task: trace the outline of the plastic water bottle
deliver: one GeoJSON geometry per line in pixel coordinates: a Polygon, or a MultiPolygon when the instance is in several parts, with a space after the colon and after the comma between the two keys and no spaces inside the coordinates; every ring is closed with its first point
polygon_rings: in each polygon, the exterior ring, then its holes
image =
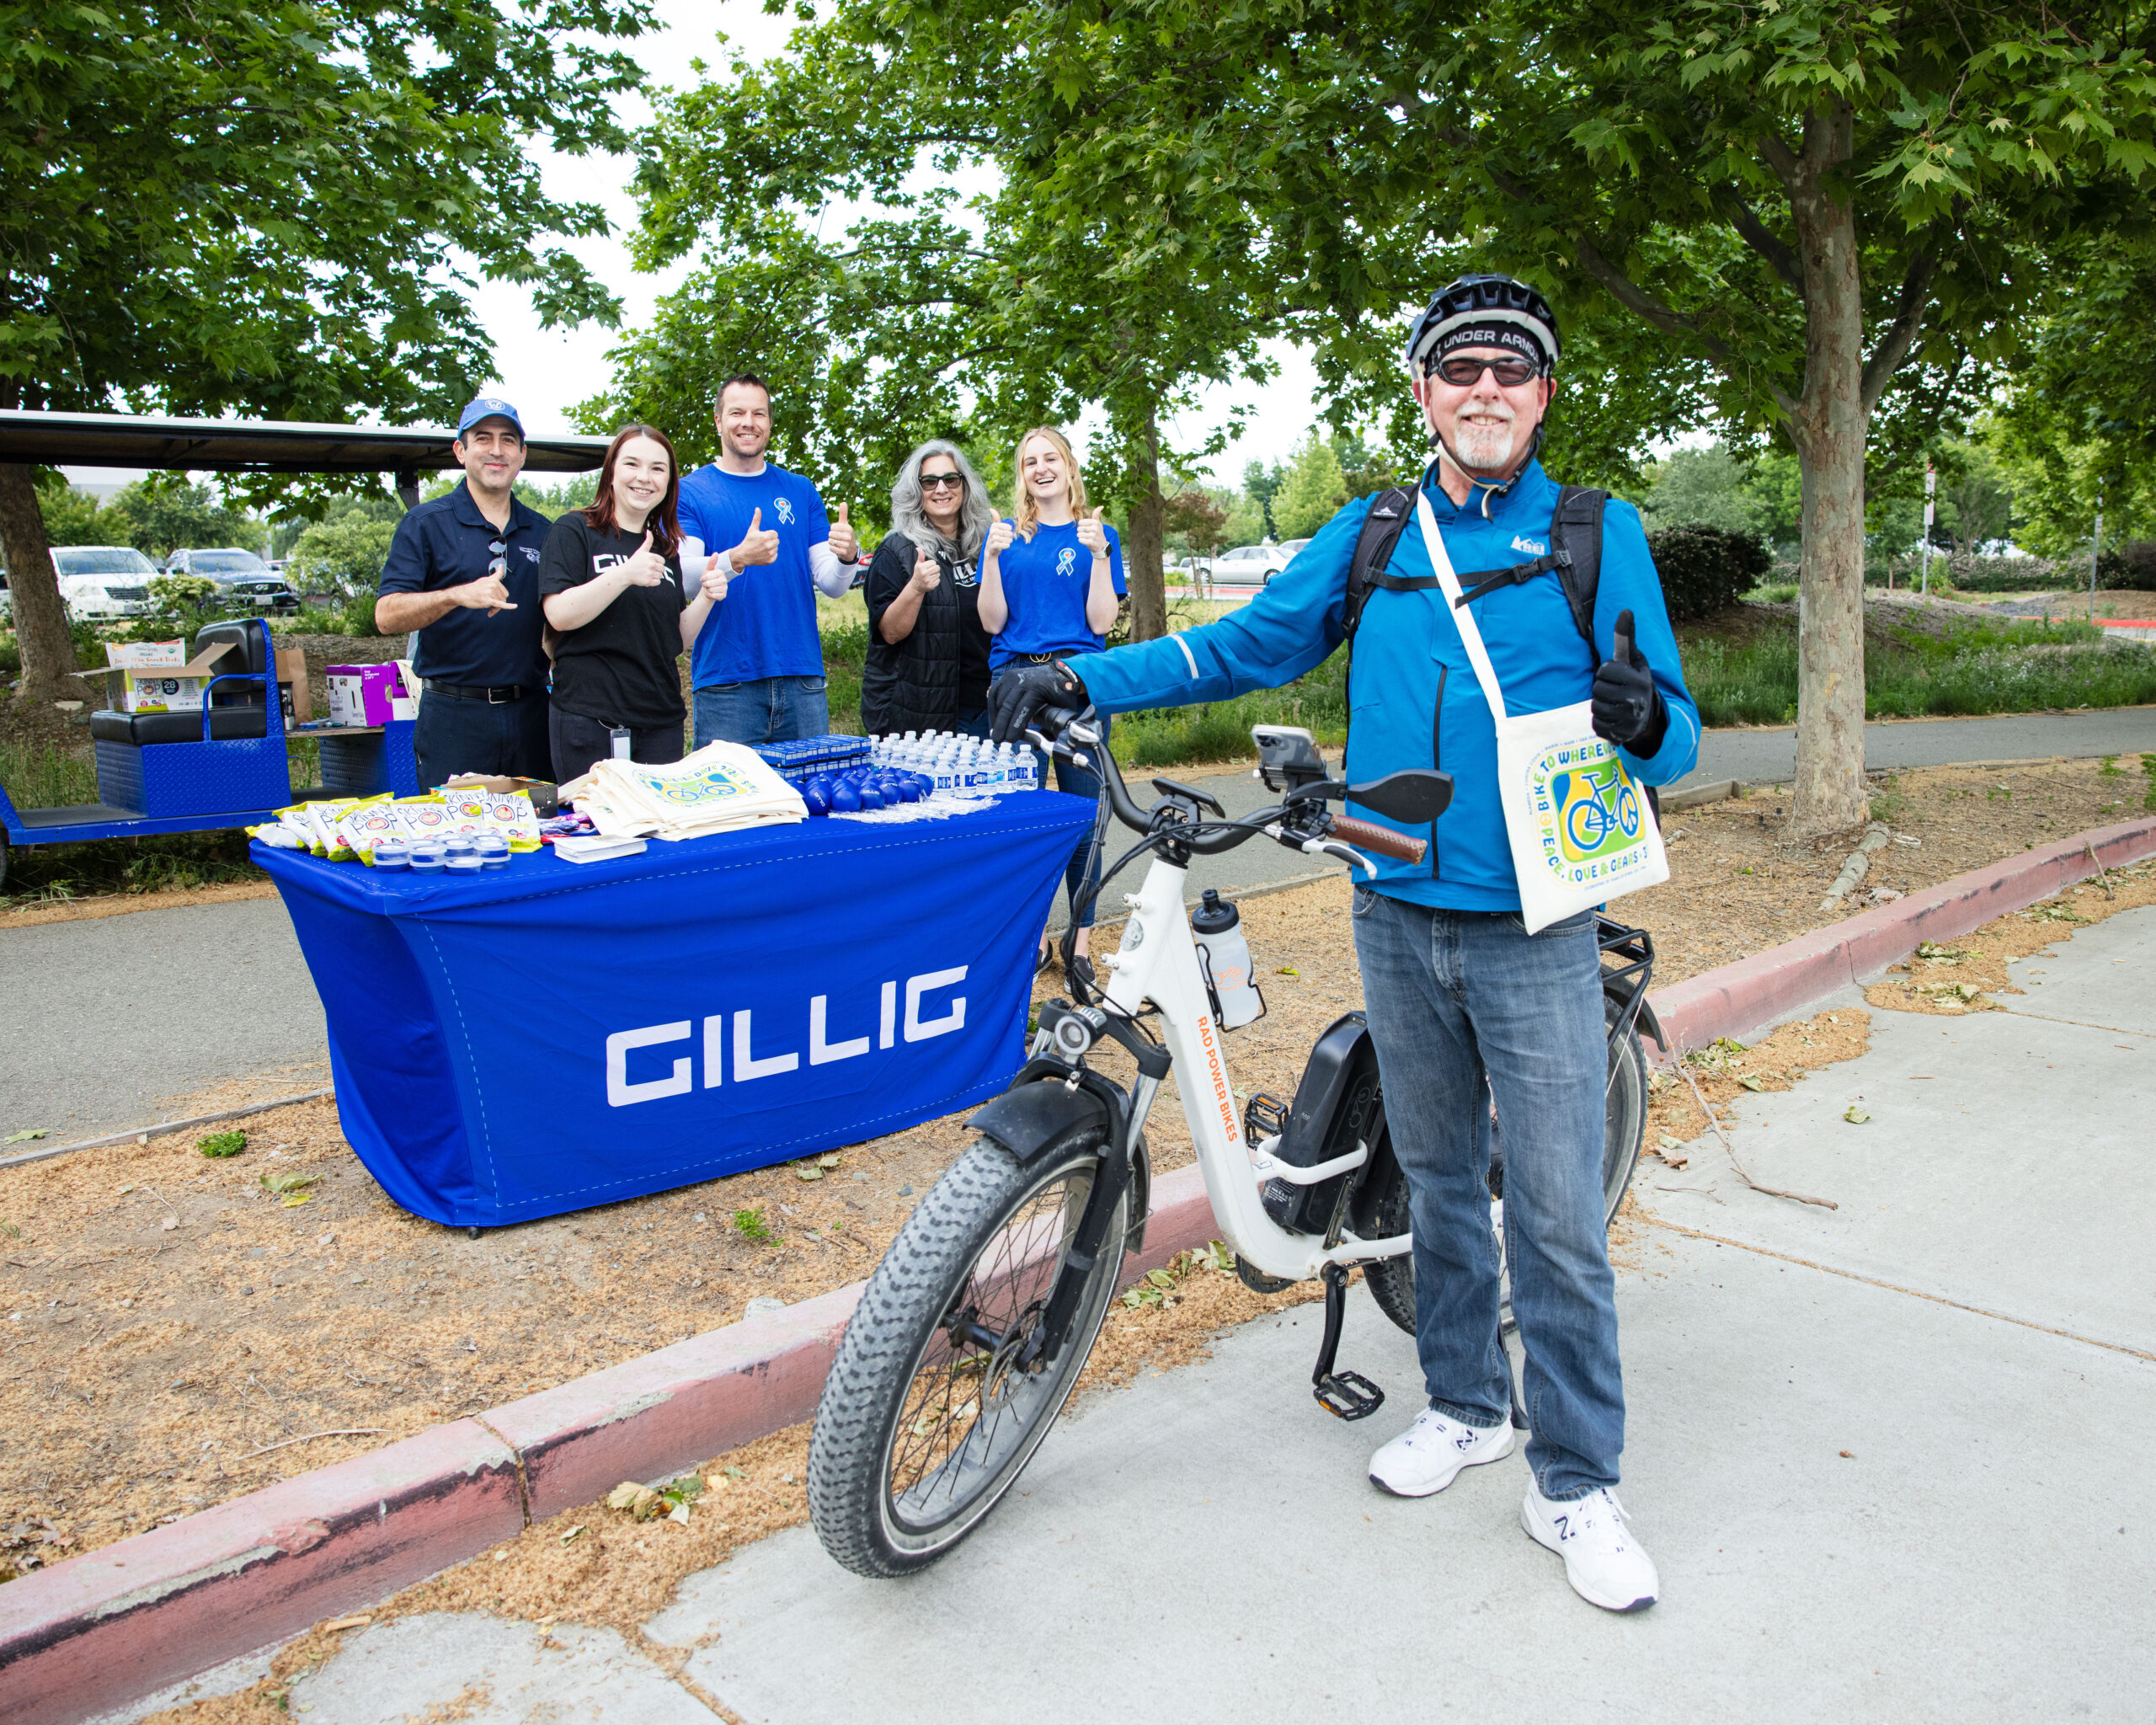
{"type": "Polygon", "coordinates": [[[1222,900],[1216,889],[1206,889],[1199,908],[1191,915],[1191,927],[1199,945],[1199,955],[1218,999],[1222,1029],[1233,1029],[1253,1022],[1265,1010],[1262,999],[1252,980],[1251,956],[1235,905],[1222,900]]]}

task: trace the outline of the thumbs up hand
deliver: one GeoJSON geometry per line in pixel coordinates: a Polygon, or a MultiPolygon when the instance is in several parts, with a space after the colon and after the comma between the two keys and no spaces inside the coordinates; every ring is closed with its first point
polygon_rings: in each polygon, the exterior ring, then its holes
{"type": "Polygon", "coordinates": [[[925,595],[936,590],[941,580],[940,564],[936,558],[924,548],[916,547],[916,558],[912,574],[910,585],[917,592],[925,595]]]}
{"type": "Polygon", "coordinates": [[[1096,506],[1077,522],[1078,537],[1097,559],[1107,557],[1108,553],[1107,530],[1102,520],[1103,510],[1096,506]]]}
{"type": "Polygon", "coordinates": [[[1015,529],[1011,521],[1006,518],[999,518],[990,526],[984,545],[984,556],[995,556],[1010,547],[1015,537],[1015,529]]]}
{"type": "Polygon", "coordinates": [[[848,505],[843,503],[839,507],[836,521],[832,525],[828,541],[830,550],[840,562],[849,563],[857,561],[859,552],[858,540],[848,519],[848,505]]]}
{"type": "Polygon", "coordinates": [[[737,573],[754,564],[768,564],[775,562],[778,554],[779,537],[775,530],[763,530],[760,526],[760,507],[754,511],[751,522],[742,540],[728,554],[737,573]]]}
{"type": "Polygon", "coordinates": [[[665,562],[652,550],[653,533],[647,528],[638,550],[617,568],[627,584],[642,586],[658,585],[665,577],[665,562]]]}
{"type": "Polygon", "coordinates": [[[1591,699],[1593,729],[1602,738],[1640,755],[1652,755],[1658,750],[1667,724],[1667,710],[1646,661],[1636,645],[1634,614],[1629,609],[1620,612],[1614,625],[1613,657],[1599,667],[1594,678],[1591,699]]]}

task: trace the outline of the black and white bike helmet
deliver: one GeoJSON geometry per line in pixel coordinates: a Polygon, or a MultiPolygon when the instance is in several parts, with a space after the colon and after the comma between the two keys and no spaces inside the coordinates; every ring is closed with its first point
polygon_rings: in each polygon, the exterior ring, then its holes
{"type": "Polygon", "coordinates": [[[1560,352],[1557,318],[1546,300],[1535,288],[1513,277],[1496,273],[1461,276],[1443,290],[1412,327],[1404,356],[1411,377],[1421,377],[1451,347],[1498,345],[1513,348],[1534,360],[1545,377],[1553,373],[1560,352]]]}

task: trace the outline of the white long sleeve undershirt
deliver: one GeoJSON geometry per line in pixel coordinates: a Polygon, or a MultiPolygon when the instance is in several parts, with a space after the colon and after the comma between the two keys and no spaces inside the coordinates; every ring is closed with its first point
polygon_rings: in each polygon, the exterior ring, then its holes
{"type": "Polygon", "coordinates": [[[819,590],[828,597],[842,597],[850,589],[858,564],[841,562],[827,541],[810,547],[808,555],[814,582],[819,590]]]}

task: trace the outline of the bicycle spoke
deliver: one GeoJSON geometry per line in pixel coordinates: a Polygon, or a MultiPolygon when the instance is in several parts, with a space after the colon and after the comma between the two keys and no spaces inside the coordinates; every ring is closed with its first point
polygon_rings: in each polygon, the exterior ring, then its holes
{"type": "Polygon", "coordinates": [[[1091,1175],[1078,1173],[1043,1188],[984,1251],[921,1357],[901,1408],[886,1480],[890,1501],[926,1514],[940,1505],[955,1505],[995,1471],[995,1461],[1022,1438],[1038,1407],[1030,1394],[1036,1374],[1015,1365],[1036,1332],[1091,1192],[1091,1175]]]}

